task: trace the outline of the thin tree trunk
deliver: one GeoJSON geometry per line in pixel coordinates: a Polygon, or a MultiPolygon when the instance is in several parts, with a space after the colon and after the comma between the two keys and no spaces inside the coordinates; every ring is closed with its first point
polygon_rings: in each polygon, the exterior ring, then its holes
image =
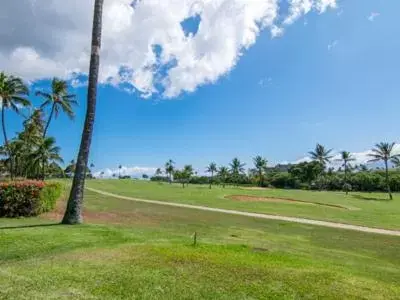
{"type": "MultiPolygon", "coordinates": [[[[347,163],[345,160],[344,165],[344,169],[345,167],[344,173],[345,171],[344,178],[344,184],[346,185],[347,183],[347,163]]],[[[348,191],[347,186],[346,187],[346,195],[348,195],[348,191]]]]}
{"type": "Polygon", "coordinates": [[[386,179],[387,191],[389,195],[390,200],[392,200],[393,199],[390,187],[389,176],[388,166],[388,162],[389,161],[385,160],[385,169],[386,173],[385,171],[386,177],[385,175],[386,179]]]}
{"type": "Polygon", "coordinates": [[[49,118],[44,131],[43,134],[43,138],[45,138],[47,133],[47,131],[51,122],[51,120],[52,120],[55,108],[55,103],[53,103],[50,115],[49,114],[49,118]]]}
{"type": "Polygon", "coordinates": [[[42,159],[42,172],[41,179],[44,180],[45,180],[45,159],[42,159]]]}
{"type": "Polygon", "coordinates": [[[212,187],[213,173],[212,171],[211,173],[210,181],[209,185],[209,189],[213,188],[212,187]]]}
{"type": "Polygon", "coordinates": [[[1,109],[2,123],[2,129],[4,138],[4,142],[6,147],[6,150],[9,156],[10,167],[10,171],[9,169],[11,180],[15,179],[14,178],[13,169],[13,161],[12,154],[9,148],[9,144],[6,131],[5,124],[5,111],[4,106],[3,104],[1,109]]]}
{"type": "Polygon", "coordinates": [[[85,177],[88,161],[92,137],[95,118],[96,106],[97,88],[100,60],[101,37],[102,23],[102,13],[104,0],[96,0],[95,2],[93,22],[92,41],[90,65],[86,115],[79,152],[72,186],[67,206],[64,217],[62,221],[63,224],[77,224],[82,223],[82,212],[85,177]]]}

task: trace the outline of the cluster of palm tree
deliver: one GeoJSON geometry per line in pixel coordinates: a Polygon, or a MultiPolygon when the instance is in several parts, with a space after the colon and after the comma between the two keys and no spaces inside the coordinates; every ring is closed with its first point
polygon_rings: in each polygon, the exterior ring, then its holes
{"type": "MultiPolygon", "coordinates": [[[[371,159],[367,162],[377,162],[381,161],[384,163],[385,175],[385,179],[386,187],[390,200],[394,199],[393,198],[390,187],[390,182],[389,163],[391,162],[396,168],[400,167],[400,154],[394,153],[394,149],[395,143],[383,142],[376,144],[368,155],[371,159]]],[[[331,154],[333,149],[326,149],[323,145],[317,144],[314,151],[309,152],[311,159],[319,162],[325,167],[327,163],[330,163],[333,157],[331,154]]],[[[343,162],[342,166],[344,169],[344,184],[348,185],[347,181],[347,177],[348,173],[351,168],[351,162],[356,160],[351,154],[352,153],[346,151],[342,151],[338,160],[343,162]]],[[[362,171],[366,171],[366,166],[362,164],[360,168],[362,171]]],[[[346,194],[348,191],[346,188],[346,194]]]]}
{"type": "MultiPolygon", "coordinates": [[[[205,171],[210,174],[209,179],[209,188],[211,189],[217,178],[219,182],[224,188],[228,182],[233,184],[238,185],[242,176],[246,176],[246,170],[245,168],[246,164],[242,163],[238,158],[234,158],[231,162],[228,167],[224,166],[218,167],[216,163],[212,162],[207,166],[205,171]]],[[[175,168],[175,162],[171,159],[165,163],[164,169],[164,173],[170,184],[175,181],[188,183],[190,179],[195,173],[191,165],[187,165],[181,170],[175,168]]],[[[256,156],[253,160],[254,166],[255,168],[250,170],[250,172],[254,172],[260,186],[264,185],[264,180],[267,169],[267,160],[260,156],[256,156]]],[[[162,177],[163,173],[163,169],[158,168],[155,173],[155,177],[162,177]]]]}
{"type": "Polygon", "coordinates": [[[173,174],[175,180],[181,183],[183,188],[185,188],[185,184],[188,184],[191,178],[194,174],[194,170],[192,166],[193,165],[185,165],[182,170],[176,169],[173,174]]]}
{"type": "Polygon", "coordinates": [[[57,164],[63,162],[60,153],[60,147],[56,146],[56,141],[54,137],[48,137],[47,134],[51,121],[58,117],[59,113],[63,112],[72,119],[74,115],[72,106],[77,104],[76,95],[68,93],[68,87],[66,82],[55,78],[52,83],[50,92],[41,91],[37,91],[36,95],[44,99],[44,101],[39,108],[32,108],[32,104],[29,99],[30,91],[26,84],[19,78],[7,75],[1,71],[0,76],[0,98],[2,103],[1,108],[1,115],[4,144],[0,149],[0,153],[4,158],[2,161],[4,171],[10,175],[11,179],[18,177],[27,178],[44,179],[48,172],[57,173],[62,172],[61,167],[57,164]],[[6,124],[6,113],[9,109],[26,118],[23,124],[23,130],[17,136],[10,140],[7,133],[6,124]],[[32,112],[27,118],[23,114],[28,108],[32,112]],[[47,110],[51,110],[46,121],[44,119],[47,110]]]}

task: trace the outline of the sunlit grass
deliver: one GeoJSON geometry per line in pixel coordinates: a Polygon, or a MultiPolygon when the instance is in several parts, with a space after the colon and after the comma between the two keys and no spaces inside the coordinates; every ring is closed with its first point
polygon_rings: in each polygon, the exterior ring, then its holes
{"type": "Polygon", "coordinates": [[[257,190],[229,187],[225,189],[216,186],[210,190],[208,186],[190,185],[184,189],[178,184],[157,183],[127,180],[91,180],[87,182],[88,186],[105,191],[121,195],[140,198],[198,205],[246,211],[323,220],[390,229],[400,229],[400,197],[395,193],[393,201],[387,200],[387,195],[383,193],[351,193],[347,196],[340,192],[326,192],[276,189],[257,190]],[[229,195],[249,195],[300,200],[317,204],[307,206],[302,203],[288,202],[278,202],[240,201],[229,199],[229,195]],[[318,204],[340,205],[343,209],[318,204]]]}

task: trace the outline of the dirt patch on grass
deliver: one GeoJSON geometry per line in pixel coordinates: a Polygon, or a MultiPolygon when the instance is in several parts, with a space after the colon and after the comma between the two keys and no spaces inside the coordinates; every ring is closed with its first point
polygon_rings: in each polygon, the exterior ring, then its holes
{"type": "MultiPolygon", "coordinates": [[[[86,223],[101,224],[110,224],[119,225],[134,224],[151,225],[157,225],[161,222],[152,215],[145,214],[135,211],[124,212],[114,211],[107,212],[103,211],[95,211],[84,209],[83,214],[83,218],[86,223]]],[[[65,210],[66,206],[66,202],[62,201],[59,201],[54,211],[44,214],[40,217],[47,219],[59,221],[62,220],[65,210]]]]}
{"type": "Polygon", "coordinates": [[[243,195],[231,195],[224,197],[231,200],[232,200],[244,202],[267,202],[288,203],[294,203],[304,205],[321,206],[340,209],[347,210],[351,210],[353,209],[343,206],[339,205],[322,203],[318,202],[310,202],[302,200],[298,200],[282,198],[266,197],[257,196],[243,195]]]}

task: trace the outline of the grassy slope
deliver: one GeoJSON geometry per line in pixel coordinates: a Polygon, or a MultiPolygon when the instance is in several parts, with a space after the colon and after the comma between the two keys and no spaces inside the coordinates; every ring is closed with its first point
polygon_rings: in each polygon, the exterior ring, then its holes
{"type": "MultiPolygon", "coordinates": [[[[229,216],[215,213],[137,203],[100,196],[89,192],[86,197],[86,220],[91,224],[73,227],[59,225],[8,229],[0,229],[0,299],[96,298],[163,299],[275,299],[311,298],[338,299],[362,298],[367,299],[396,299],[400,294],[400,263],[400,238],[280,222],[260,220],[238,216],[229,216]],[[191,245],[191,236],[195,230],[199,234],[199,244],[196,248],[191,245]]],[[[23,220],[0,220],[0,227],[26,226],[32,224],[52,223],[42,218],[23,220]]]]}
{"type": "Polygon", "coordinates": [[[301,217],[375,227],[400,230],[400,198],[396,195],[394,201],[386,201],[387,195],[380,193],[352,193],[348,196],[339,192],[318,192],[294,190],[282,190],[274,189],[261,191],[257,190],[248,190],[237,188],[226,188],[214,187],[211,191],[205,186],[196,186],[192,185],[184,189],[179,185],[174,185],[126,180],[88,180],[88,186],[117,194],[147,199],[167,201],[246,211],[301,217]],[[225,199],[225,195],[254,195],[285,198],[340,205],[356,210],[347,210],[329,207],[291,203],[263,202],[244,202],[225,199]]]}

